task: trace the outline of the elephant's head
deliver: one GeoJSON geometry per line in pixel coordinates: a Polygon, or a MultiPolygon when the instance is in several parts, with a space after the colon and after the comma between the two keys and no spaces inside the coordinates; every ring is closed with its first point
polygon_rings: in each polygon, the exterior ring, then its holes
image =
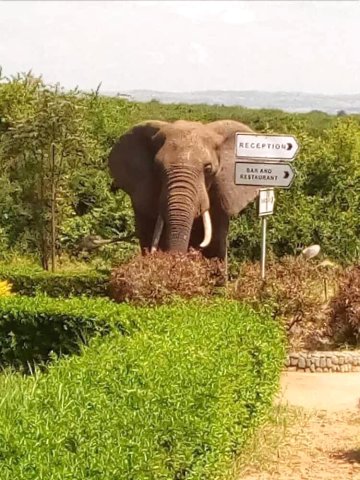
{"type": "Polygon", "coordinates": [[[204,236],[200,244],[202,248],[208,246],[212,237],[212,223],[210,213],[213,201],[217,203],[217,212],[220,209],[228,215],[237,213],[256,197],[258,189],[251,187],[235,187],[234,182],[234,149],[235,135],[236,131],[251,132],[250,128],[243,124],[232,121],[221,121],[205,124],[196,122],[178,121],[173,123],[150,121],[138,125],[121,137],[110,153],[109,166],[114,182],[114,187],[122,189],[130,195],[136,216],[153,218],[152,250],[156,249],[160,243],[163,249],[183,252],[187,251],[193,223],[196,218],[202,217],[204,226],[204,236]]]}

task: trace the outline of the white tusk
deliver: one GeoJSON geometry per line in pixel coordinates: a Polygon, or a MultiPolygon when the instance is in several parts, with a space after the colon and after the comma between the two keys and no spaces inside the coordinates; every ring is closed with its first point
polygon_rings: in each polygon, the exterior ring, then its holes
{"type": "Polygon", "coordinates": [[[158,246],[162,232],[164,226],[164,222],[161,216],[159,215],[157,219],[154,232],[151,249],[151,253],[153,253],[158,250],[158,246]]]}
{"type": "Polygon", "coordinates": [[[204,227],[204,238],[201,244],[200,245],[201,249],[207,247],[210,243],[212,236],[212,226],[211,221],[210,214],[208,210],[206,210],[202,215],[204,227]]]}

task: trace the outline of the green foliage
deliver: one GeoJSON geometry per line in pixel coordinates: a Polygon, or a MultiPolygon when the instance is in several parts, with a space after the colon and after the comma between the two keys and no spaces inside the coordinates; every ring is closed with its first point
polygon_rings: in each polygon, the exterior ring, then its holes
{"type": "Polygon", "coordinates": [[[35,364],[47,362],[53,355],[79,353],[81,343],[87,343],[89,336],[108,333],[111,328],[118,328],[124,333],[131,322],[126,321],[125,309],[120,306],[116,307],[112,302],[104,299],[95,300],[83,298],[56,300],[42,295],[31,298],[18,296],[0,297],[0,362],[2,366],[9,365],[24,369],[33,368],[35,364]]]}
{"type": "MultiPolygon", "coordinates": [[[[315,138],[303,131],[295,128],[292,133],[297,137],[301,146],[301,152],[293,164],[298,174],[291,189],[284,191],[279,190],[276,195],[276,213],[268,221],[268,239],[271,251],[277,256],[294,255],[303,247],[314,243],[320,244],[325,255],[344,264],[358,261],[360,253],[360,224],[359,220],[360,202],[360,132],[359,123],[352,119],[337,120],[324,135],[324,139],[315,138]]],[[[232,221],[230,236],[230,249],[232,262],[249,259],[258,260],[260,252],[260,223],[256,213],[256,205],[251,205],[244,215],[232,221]]]]}
{"type": "Polygon", "coordinates": [[[125,104],[116,103],[116,108],[104,109],[108,102],[96,94],[85,95],[77,91],[66,92],[58,86],[45,85],[41,79],[27,73],[0,82],[0,116],[7,126],[0,134],[1,147],[0,154],[1,175],[0,180],[1,191],[0,196],[0,231],[5,233],[4,241],[0,234],[0,244],[17,245],[18,249],[27,252],[37,252],[43,267],[48,270],[50,259],[54,270],[56,257],[69,245],[69,237],[77,241],[72,232],[74,215],[80,218],[86,213],[93,212],[80,222],[80,232],[90,233],[89,229],[107,231],[110,225],[114,231],[125,227],[121,224],[127,221],[130,208],[121,209],[118,205],[123,203],[123,197],[113,198],[110,193],[110,178],[103,164],[110,144],[122,131],[118,116],[125,104]],[[116,117],[120,130],[115,130],[116,117]]]}
{"type": "Polygon", "coordinates": [[[15,77],[0,89],[0,103],[4,106],[2,114],[9,126],[1,137],[2,147],[2,166],[10,181],[19,184],[17,200],[25,208],[14,223],[15,230],[12,235],[20,234],[18,227],[31,229],[33,241],[39,248],[43,267],[48,270],[50,256],[52,256],[52,267],[55,268],[55,260],[58,224],[61,220],[62,209],[69,196],[68,181],[71,171],[76,171],[97,159],[96,145],[89,134],[84,121],[86,109],[84,103],[78,97],[76,92],[63,93],[57,84],[55,87],[44,85],[42,80],[29,75],[15,77]],[[17,101],[23,92],[27,95],[26,101],[17,101]]]}
{"type": "Polygon", "coordinates": [[[47,272],[33,267],[27,268],[8,268],[0,267],[0,280],[7,280],[12,284],[14,293],[27,296],[33,296],[40,293],[45,294],[51,297],[90,296],[108,296],[108,277],[107,273],[101,273],[93,270],[81,271],[68,271],[56,273],[47,272]]]}
{"type": "Polygon", "coordinates": [[[104,340],[94,340],[81,356],[59,361],[51,366],[48,373],[22,379],[13,375],[0,379],[2,398],[0,409],[0,423],[2,479],[32,480],[95,479],[109,480],[132,479],[140,480],[179,479],[200,480],[229,478],[228,473],[235,455],[239,452],[272,403],[284,357],[282,332],[276,323],[238,304],[218,302],[210,305],[192,303],[136,311],[137,320],[142,326],[142,331],[127,337],[114,334],[104,340]]]}
{"type": "MultiPolygon", "coordinates": [[[[359,190],[360,116],[331,116],[315,110],[306,114],[293,114],[275,110],[260,110],[235,107],[178,104],[166,105],[157,102],[137,103],[118,98],[101,96],[98,90],[90,94],[74,91],[66,92],[58,86],[45,85],[43,81],[28,73],[10,79],[0,79],[0,256],[5,257],[10,250],[25,254],[36,253],[44,267],[48,267],[51,252],[59,258],[64,254],[77,256],[77,246],[83,237],[90,234],[107,238],[132,236],[135,251],[134,218],[129,197],[120,192],[114,195],[110,191],[111,182],[106,164],[107,156],[116,139],[134,124],[149,119],[171,120],[184,119],[206,122],[222,119],[231,119],[244,122],[258,132],[292,134],[298,138],[301,149],[294,166],[298,174],[290,191],[278,190],[276,212],[269,222],[269,242],[273,255],[280,256],[296,253],[298,249],[311,243],[319,243],[326,255],[346,264],[357,261],[360,254],[359,190]]],[[[255,205],[251,205],[240,217],[232,219],[229,243],[232,269],[242,260],[258,260],[260,252],[260,226],[255,205]]],[[[98,250],[97,255],[110,264],[128,257],[130,250],[128,246],[119,245],[98,250]]]]}

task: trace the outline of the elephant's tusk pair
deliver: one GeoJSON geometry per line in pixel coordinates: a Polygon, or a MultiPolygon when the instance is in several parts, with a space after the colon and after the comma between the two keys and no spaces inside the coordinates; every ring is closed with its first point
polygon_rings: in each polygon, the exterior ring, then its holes
{"type": "MultiPolygon", "coordinates": [[[[212,226],[210,214],[208,210],[202,214],[202,216],[204,227],[204,238],[201,244],[200,243],[200,248],[205,248],[210,244],[212,236],[212,226]]],[[[161,216],[159,215],[156,222],[152,243],[151,250],[151,254],[157,251],[160,239],[164,226],[164,222],[161,216]]]]}
{"type": "Polygon", "coordinates": [[[210,214],[208,210],[206,210],[202,215],[204,227],[204,238],[201,244],[200,245],[201,249],[206,247],[210,244],[212,236],[212,226],[210,214]]]}
{"type": "Polygon", "coordinates": [[[159,215],[157,219],[154,232],[151,249],[151,253],[153,253],[157,251],[160,239],[164,225],[164,222],[161,216],[159,215]]]}

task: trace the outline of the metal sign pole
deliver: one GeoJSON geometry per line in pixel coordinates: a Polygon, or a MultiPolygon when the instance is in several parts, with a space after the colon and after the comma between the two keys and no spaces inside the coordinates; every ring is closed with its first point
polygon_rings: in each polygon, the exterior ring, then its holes
{"type": "Polygon", "coordinates": [[[265,272],[266,252],[266,239],[267,221],[267,217],[265,216],[261,218],[262,235],[261,244],[261,279],[265,281],[265,272]]]}
{"type": "Polygon", "coordinates": [[[228,245],[226,245],[225,263],[225,270],[224,275],[225,273],[225,284],[227,287],[228,283],[228,245]]]}

